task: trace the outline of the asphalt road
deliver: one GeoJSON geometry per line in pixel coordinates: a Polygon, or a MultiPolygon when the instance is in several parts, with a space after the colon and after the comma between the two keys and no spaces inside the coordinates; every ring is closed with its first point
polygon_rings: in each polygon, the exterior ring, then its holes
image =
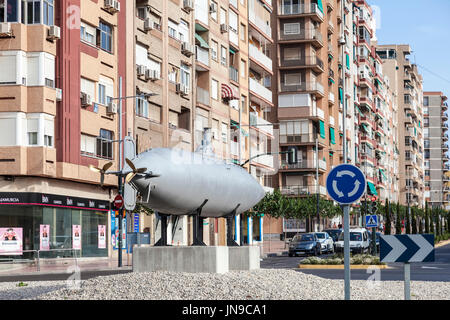
{"type": "MultiPolygon", "coordinates": [[[[435,249],[435,262],[431,263],[411,263],[411,280],[416,281],[443,281],[450,282],[450,244],[435,249]]],[[[296,257],[281,256],[277,257],[268,257],[261,262],[261,268],[280,268],[295,269],[302,272],[315,275],[328,279],[344,279],[344,270],[340,269],[296,269],[299,263],[304,257],[296,257]]],[[[382,281],[403,281],[403,264],[399,263],[387,264],[391,269],[380,269],[380,276],[382,281]]],[[[372,273],[368,273],[367,270],[361,270],[353,269],[351,272],[351,279],[358,280],[367,280],[372,273]]],[[[328,255],[323,255],[320,257],[325,257],[328,255]]]]}

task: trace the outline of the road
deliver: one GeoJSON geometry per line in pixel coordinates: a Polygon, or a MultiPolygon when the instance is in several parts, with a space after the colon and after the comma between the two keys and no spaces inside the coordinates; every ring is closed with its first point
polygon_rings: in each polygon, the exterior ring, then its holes
{"type": "MultiPolygon", "coordinates": [[[[411,263],[411,280],[416,281],[443,281],[450,282],[450,244],[435,249],[435,262],[431,263],[411,263]]],[[[264,259],[261,263],[261,268],[268,268],[295,269],[302,272],[319,276],[320,277],[330,279],[344,279],[344,270],[340,269],[297,269],[299,262],[305,257],[296,257],[281,256],[277,257],[271,257],[264,259]]],[[[387,264],[391,269],[381,269],[381,281],[403,281],[403,264],[399,263],[387,264]]],[[[351,270],[351,279],[356,280],[367,280],[371,274],[367,273],[367,270],[354,270],[351,270]]],[[[323,255],[320,257],[325,257],[328,255],[323,255]]]]}

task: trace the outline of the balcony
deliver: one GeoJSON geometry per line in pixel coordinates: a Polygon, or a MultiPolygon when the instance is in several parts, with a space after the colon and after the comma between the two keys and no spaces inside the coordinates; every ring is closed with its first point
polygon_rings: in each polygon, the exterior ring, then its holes
{"type": "Polygon", "coordinates": [[[298,68],[303,67],[308,68],[312,68],[314,72],[320,73],[324,72],[324,65],[322,60],[316,56],[306,56],[301,59],[297,60],[286,60],[282,59],[280,63],[282,68],[289,68],[293,67],[297,69],[298,68]]]}
{"type": "Polygon", "coordinates": [[[207,71],[209,68],[209,50],[199,47],[201,46],[196,46],[196,60],[200,65],[197,66],[196,70],[201,71],[207,71]]]}
{"type": "Polygon", "coordinates": [[[261,18],[256,15],[255,11],[250,10],[249,13],[249,20],[252,24],[256,26],[257,30],[258,31],[270,41],[272,41],[272,33],[270,25],[267,25],[261,18]]]}
{"type": "Polygon", "coordinates": [[[289,84],[281,83],[280,90],[280,92],[304,92],[308,91],[316,93],[317,96],[323,97],[324,95],[324,89],[323,85],[316,81],[317,82],[304,82],[300,84],[293,85],[289,84]]]}
{"type": "Polygon", "coordinates": [[[319,8],[317,4],[312,4],[308,5],[302,4],[297,4],[289,5],[291,4],[284,5],[286,4],[281,4],[279,10],[279,16],[300,17],[311,17],[315,21],[319,22],[323,22],[324,18],[324,14],[319,8]]]}
{"type": "Polygon", "coordinates": [[[271,104],[272,104],[272,91],[268,89],[261,84],[255,80],[251,78],[249,78],[249,87],[250,91],[263,99],[271,104]]]}
{"type": "Polygon", "coordinates": [[[293,145],[315,145],[316,143],[316,139],[318,139],[319,147],[325,147],[325,141],[317,134],[309,133],[305,133],[307,134],[280,134],[280,144],[293,145]]]}
{"type": "MultiPolygon", "coordinates": [[[[317,194],[317,187],[316,185],[306,186],[302,186],[299,185],[295,186],[284,186],[280,188],[280,192],[285,196],[306,196],[310,195],[317,194]]],[[[319,194],[324,195],[326,195],[326,188],[323,186],[319,186],[319,194]]]]}
{"type": "Polygon", "coordinates": [[[334,104],[335,102],[335,97],[334,93],[330,92],[329,91],[329,96],[328,100],[330,104],[334,104]]]}
{"type": "Polygon", "coordinates": [[[264,155],[268,152],[260,150],[256,150],[255,148],[251,148],[251,152],[250,156],[253,157],[262,154],[262,155],[258,157],[251,160],[252,163],[256,163],[262,165],[266,167],[273,168],[274,166],[274,156],[272,155],[264,155]]]}
{"type": "Polygon", "coordinates": [[[257,130],[266,134],[266,135],[273,136],[273,124],[272,124],[268,121],[260,117],[258,117],[258,115],[254,113],[250,113],[250,126],[252,126],[257,129],[257,130]]]}
{"type": "Polygon", "coordinates": [[[280,40],[279,38],[280,43],[299,42],[312,42],[312,43],[316,48],[320,48],[323,47],[323,42],[322,35],[319,29],[309,28],[305,29],[300,29],[298,33],[291,33],[287,34],[283,32],[280,32],[280,40]]]}
{"type": "MultiPolygon", "coordinates": [[[[317,165],[316,161],[310,160],[302,160],[294,164],[290,164],[285,160],[281,160],[280,165],[280,171],[290,171],[288,170],[297,171],[303,171],[301,170],[308,171],[314,171],[317,169],[317,165]]],[[[319,159],[318,164],[318,168],[320,172],[323,172],[327,170],[327,165],[325,161],[319,159]]]]}
{"type": "Polygon", "coordinates": [[[233,156],[238,157],[239,155],[239,142],[231,141],[230,144],[230,154],[233,156]]]}
{"type": "Polygon", "coordinates": [[[250,58],[256,61],[256,62],[267,70],[271,72],[272,72],[272,59],[267,56],[255,46],[251,44],[249,44],[249,52],[250,58]]]}

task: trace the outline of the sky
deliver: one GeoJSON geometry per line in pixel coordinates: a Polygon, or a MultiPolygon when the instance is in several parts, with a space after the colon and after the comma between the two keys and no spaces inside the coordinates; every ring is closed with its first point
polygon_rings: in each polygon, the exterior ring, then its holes
{"type": "Polygon", "coordinates": [[[450,0],[367,0],[370,5],[378,8],[379,13],[375,13],[377,24],[376,34],[378,39],[378,44],[410,44],[412,52],[410,58],[411,62],[417,64],[419,68],[419,72],[424,78],[423,86],[425,91],[442,91],[450,100],[450,0]]]}

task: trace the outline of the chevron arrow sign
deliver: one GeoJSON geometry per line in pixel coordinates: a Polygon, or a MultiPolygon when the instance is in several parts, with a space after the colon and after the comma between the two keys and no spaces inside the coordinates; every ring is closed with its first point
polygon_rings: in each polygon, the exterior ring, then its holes
{"type": "Polygon", "coordinates": [[[406,263],[413,262],[432,262],[435,260],[434,239],[434,234],[411,234],[409,235],[382,235],[380,238],[380,262],[402,262],[406,263]]]}

